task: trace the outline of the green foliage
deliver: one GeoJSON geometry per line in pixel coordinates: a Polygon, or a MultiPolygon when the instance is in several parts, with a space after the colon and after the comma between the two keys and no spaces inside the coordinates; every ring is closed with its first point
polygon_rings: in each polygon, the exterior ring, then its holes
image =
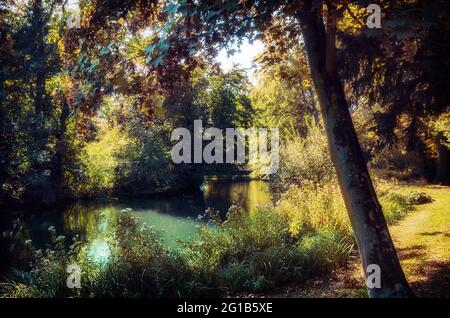
{"type": "Polygon", "coordinates": [[[383,150],[377,153],[370,163],[370,165],[377,176],[384,179],[393,179],[405,181],[417,179],[424,176],[424,155],[416,151],[407,151],[409,152],[402,151],[400,147],[391,147],[391,148],[383,150]]]}
{"type": "Polygon", "coordinates": [[[325,132],[315,125],[311,125],[305,138],[301,139],[288,140],[280,149],[280,166],[278,172],[271,179],[271,186],[274,191],[278,193],[282,193],[288,190],[291,185],[295,185],[299,186],[306,185],[320,186],[329,182],[335,178],[335,171],[329,155],[325,132]]]}
{"type": "MultiPolygon", "coordinates": [[[[315,230],[322,229],[335,229],[343,233],[351,234],[351,228],[346,209],[341,193],[336,181],[334,168],[330,159],[328,151],[326,137],[321,129],[315,126],[310,126],[306,138],[287,142],[282,148],[280,154],[282,159],[278,173],[270,178],[271,186],[278,199],[276,208],[289,216],[289,230],[291,234],[298,235],[309,229],[315,230]]],[[[380,198],[386,220],[390,224],[394,223],[401,219],[411,210],[413,205],[426,200],[421,194],[400,194],[392,190],[392,183],[375,180],[375,185],[380,198]]]]}
{"type": "Polygon", "coordinates": [[[81,153],[80,158],[80,164],[83,168],[83,183],[76,184],[78,193],[85,196],[94,195],[111,192],[115,186],[116,171],[119,164],[117,157],[118,154],[129,142],[120,130],[121,128],[117,127],[100,133],[98,140],[87,143],[81,153]]]}
{"type": "MultiPolygon", "coordinates": [[[[109,224],[107,242],[111,254],[106,263],[98,264],[90,260],[87,247],[76,239],[69,249],[65,248],[64,237],[57,236],[53,228],[49,228],[51,235],[51,243],[46,251],[35,250],[31,241],[26,241],[33,255],[32,267],[30,272],[18,272],[0,286],[5,297],[193,297],[226,295],[241,292],[261,292],[292,283],[300,283],[309,278],[328,273],[336,267],[344,265],[355,246],[346,212],[337,186],[329,184],[320,187],[292,187],[275,206],[265,206],[248,213],[238,206],[231,206],[225,221],[220,220],[218,212],[208,210],[202,218],[204,223],[199,226],[197,237],[182,243],[183,249],[172,251],[167,249],[158,232],[144,224],[126,210],[121,213],[118,220],[109,224]],[[66,287],[66,265],[75,263],[82,267],[82,289],[72,291],[66,287]]],[[[412,208],[412,204],[422,202],[424,196],[415,192],[402,193],[386,189],[387,184],[380,184],[382,206],[388,223],[392,224],[404,217],[412,208]]],[[[20,226],[19,231],[26,234],[20,226]]]]}
{"type": "Polygon", "coordinates": [[[93,197],[106,194],[134,194],[153,193],[176,189],[184,186],[195,179],[195,173],[189,170],[189,167],[173,164],[170,157],[170,151],[171,147],[169,126],[161,123],[148,124],[147,119],[141,110],[135,108],[135,102],[131,99],[119,99],[119,102],[107,99],[102,108],[102,113],[97,119],[95,139],[84,143],[76,153],[77,163],[67,175],[68,180],[73,181],[69,184],[74,196],[93,197]],[[185,176],[181,176],[184,172],[185,176]]]}
{"type": "Polygon", "coordinates": [[[304,256],[303,266],[301,267],[306,271],[305,275],[310,275],[325,274],[338,266],[346,264],[348,257],[354,248],[354,244],[353,239],[346,234],[335,229],[329,228],[323,228],[311,234],[308,234],[303,237],[299,244],[300,253],[304,256]]]}
{"type": "Polygon", "coordinates": [[[431,196],[424,192],[414,191],[410,191],[412,192],[407,193],[407,200],[409,204],[414,205],[419,205],[428,203],[432,202],[432,200],[431,196]]]}
{"type": "Polygon", "coordinates": [[[204,91],[199,91],[198,98],[196,102],[200,104],[204,104],[209,114],[209,122],[212,126],[223,129],[229,127],[241,127],[245,128],[249,127],[252,119],[253,109],[250,101],[248,97],[249,93],[249,85],[248,80],[243,70],[239,69],[233,69],[227,73],[223,74],[213,72],[205,76],[209,87],[204,91]]]}
{"type": "Polygon", "coordinates": [[[450,148],[450,108],[447,108],[444,112],[439,115],[435,121],[433,121],[432,128],[434,134],[440,136],[441,140],[442,138],[442,143],[448,148],[450,148]]]}
{"type": "MultiPolygon", "coordinates": [[[[170,131],[179,126],[191,128],[194,119],[203,119],[206,125],[220,128],[260,126],[281,128],[282,140],[280,172],[270,180],[278,201],[275,205],[249,213],[233,206],[225,223],[218,220],[200,227],[198,240],[187,242],[181,254],[168,251],[155,231],[142,226],[125,212],[111,231],[110,245],[113,255],[106,266],[92,266],[78,241],[67,251],[63,239],[51,229],[51,245],[47,251],[32,250],[33,264],[30,272],[18,273],[18,280],[6,284],[7,295],[15,297],[112,296],[156,296],[213,295],[242,291],[259,291],[306,278],[313,273],[326,273],[346,260],[353,244],[350,227],[327,148],[327,142],[318,115],[317,102],[303,46],[288,47],[299,40],[298,9],[289,2],[264,2],[229,1],[221,3],[197,2],[151,2],[129,1],[117,3],[82,1],[83,27],[68,31],[64,14],[56,14],[62,2],[31,1],[20,5],[13,3],[2,6],[0,32],[0,203],[13,199],[17,202],[53,203],[68,196],[97,196],[101,194],[130,194],[165,191],[197,184],[205,172],[190,166],[173,164],[170,159],[170,131]],[[225,74],[210,64],[210,54],[233,38],[252,37],[257,29],[269,49],[260,58],[264,65],[260,84],[252,92],[244,71],[236,68],[225,74]],[[83,264],[86,281],[82,291],[69,291],[65,286],[65,267],[70,261],[83,264]]],[[[376,149],[400,139],[402,146],[378,151],[370,165],[409,178],[423,176],[421,151],[403,150],[416,147],[414,138],[421,137],[432,148],[429,134],[442,145],[449,146],[448,72],[447,53],[429,34],[429,27],[422,28],[418,39],[411,40],[405,33],[400,45],[388,38],[369,41],[353,23],[338,21],[339,59],[352,57],[356,63],[344,63],[340,73],[346,81],[351,109],[358,108],[359,103],[376,105],[355,118],[368,133],[362,137],[367,149],[376,149]],[[424,110],[432,112],[431,120],[424,115],[424,110]]],[[[391,224],[403,218],[414,205],[430,202],[431,198],[422,193],[403,194],[387,192],[380,195],[386,219],[391,224]]],[[[448,43],[445,13],[435,23],[441,43],[448,43]]],[[[397,6],[401,9],[413,8],[416,4],[406,0],[397,6]]],[[[395,6],[389,13],[399,14],[395,6]]],[[[343,10],[348,20],[349,11],[343,10]]]]}
{"type": "MultiPolygon", "coordinates": [[[[113,229],[111,236],[110,247],[112,251],[112,256],[109,262],[100,268],[92,267],[88,273],[89,277],[88,285],[84,292],[86,296],[105,297],[149,297],[176,296],[180,293],[184,293],[186,280],[189,280],[190,272],[183,264],[181,259],[176,255],[168,251],[158,237],[154,229],[148,227],[144,224],[139,223],[137,219],[130,215],[127,211],[123,211],[118,221],[117,227],[113,229]]],[[[90,269],[88,264],[84,267],[90,269]]]]}
{"type": "Polygon", "coordinates": [[[229,259],[234,257],[238,260],[243,260],[248,255],[256,251],[264,250],[270,247],[282,246],[289,241],[289,236],[287,230],[287,219],[280,215],[269,209],[262,209],[257,212],[248,214],[239,207],[234,206],[229,209],[227,220],[222,224],[217,221],[214,227],[203,226],[200,230],[200,238],[190,243],[189,247],[186,251],[187,258],[192,266],[200,266],[200,270],[215,271],[229,259]]]}
{"type": "Polygon", "coordinates": [[[36,203],[53,203],[58,200],[64,191],[64,185],[61,179],[63,149],[67,146],[64,141],[65,127],[69,115],[63,110],[66,105],[61,97],[67,86],[64,80],[65,76],[60,76],[62,67],[57,44],[61,39],[60,28],[60,17],[53,15],[53,10],[59,7],[59,2],[53,5],[45,1],[30,1],[20,5],[12,3],[4,6],[0,12],[2,23],[0,27],[1,41],[0,104],[0,132],[2,139],[0,146],[0,203],[21,203],[25,201],[36,203]]]}
{"type": "Polygon", "coordinates": [[[346,233],[351,233],[351,231],[345,206],[339,188],[336,184],[329,183],[318,187],[311,185],[305,185],[301,187],[293,186],[286,192],[281,197],[277,204],[277,208],[288,216],[290,220],[289,226],[289,230],[293,235],[297,235],[301,234],[305,231],[311,230],[315,231],[323,228],[334,229],[346,233]]]}
{"type": "Polygon", "coordinates": [[[26,297],[57,297],[72,296],[72,294],[66,285],[67,274],[66,269],[68,264],[73,264],[77,258],[82,246],[81,242],[75,237],[68,250],[65,245],[65,237],[57,235],[54,227],[49,227],[50,241],[47,250],[35,249],[30,239],[26,240],[25,243],[30,248],[31,256],[31,271],[27,272],[16,271],[12,278],[5,283],[1,283],[1,288],[9,293],[9,297],[19,298],[26,297]]]}
{"type": "Polygon", "coordinates": [[[220,129],[232,127],[249,127],[253,117],[253,109],[249,97],[249,85],[248,80],[243,70],[235,68],[226,73],[212,67],[208,67],[204,69],[197,68],[191,73],[191,83],[181,83],[174,87],[172,92],[164,101],[164,107],[167,116],[173,128],[180,127],[184,127],[188,128],[192,126],[195,119],[202,119],[205,125],[220,128],[220,129]]]}
{"type": "Polygon", "coordinates": [[[380,202],[383,208],[383,212],[386,220],[389,225],[395,223],[406,216],[407,213],[411,210],[411,206],[406,196],[404,195],[393,192],[394,193],[389,193],[385,195],[380,198],[380,202]]]}
{"type": "MultiPolygon", "coordinates": [[[[270,207],[266,207],[251,213],[247,213],[235,205],[230,210],[226,221],[221,222],[210,211],[210,222],[200,226],[198,238],[183,243],[186,247],[180,252],[168,251],[155,230],[141,223],[124,210],[117,223],[112,227],[108,242],[111,252],[108,262],[102,265],[92,263],[88,258],[87,250],[77,240],[67,251],[64,246],[64,237],[60,237],[51,229],[52,243],[45,252],[33,250],[33,265],[30,272],[17,272],[8,282],[1,284],[3,295],[10,297],[166,297],[222,295],[242,291],[263,291],[278,286],[302,281],[315,273],[326,273],[333,268],[345,262],[351,249],[352,240],[340,232],[332,229],[309,230],[302,235],[292,236],[288,229],[289,217],[270,207]],[[66,287],[67,274],[65,270],[67,265],[74,263],[81,266],[82,288],[78,290],[71,290],[66,287]]],[[[27,242],[32,248],[32,242],[27,242]]]]}
{"type": "Polygon", "coordinates": [[[413,208],[414,205],[418,205],[427,203],[432,202],[432,198],[428,194],[421,192],[415,191],[411,191],[404,193],[400,193],[393,190],[388,192],[381,195],[380,200],[386,220],[390,224],[394,224],[405,217],[413,208]]]}
{"type": "Polygon", "coordinates": [[[309,75],[305,54],[301,49],[296,48],[288,53],[276,52],[277,58],[283,60],[273,65],[265,61],[266,54],[274,54],[271,50],[263,53],[260,59],[264,66],[260,73],[260,79],[258,83],[251,93],[251,100],[256,112],[257,123],[263,127],[276,127],[280,129],[280,134],[283,140],[289,140],[305,136],[309,130],[308,123],[313,121],[316,125],[320,125],[317,99],[312,85],[312,81],[309,75]]]}
{"type": "Polygon", "coordinates": [[[117,171],[117,186],[121,192],[136,193],[154,192],[167,190],[175,188],[176,181],[183,183],[180,173],[181,169],[173,164],[170,157],[170,145],[167,138],[168,134],[161,126],[155,126],[147,129],[143,128],[137,128],[124,148],[117,155],[118,164],[117,171]]]}

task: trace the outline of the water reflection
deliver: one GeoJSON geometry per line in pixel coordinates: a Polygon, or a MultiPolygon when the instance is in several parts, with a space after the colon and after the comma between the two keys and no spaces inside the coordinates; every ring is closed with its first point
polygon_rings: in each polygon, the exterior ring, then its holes
{"type": "Polygon", "coordinates": [[[258,206],[270,203],[270,194],[267,182],[261,181],[215,181],[205,183],[205,187],[204,196],[206,205],[213,208],[221,211],[222,213],[227,211],[231,204],[237,203],[249,212],[254,211],[258,206]]]}
{"type": "Polygon", "coordinates": [[[248,211],[254,211],[257,206],[266,204],[270,202],[270,196],[267,183],[262,181],[207,181],[201,189],[169,195],[165,194],[117,201],[112,203],[78,202],[67,207],[44,212],[22,211],[26,216],[25,221],[33,240],[39,247],[44,247],[49,237],[47,228],[54,225],[58,233],[70,237],[77,235],[83,240],[87,242],[88,255],[89,259],[98,264],[106,262],[110,256],[110,250],[107,242],[109,233],[117,224],[120,212],[125,209],[131,209],[131,213],[149,225],[154,227],[168,248],[175,249],[179,247],[178,241],[196,237],[198,223],[197,216],[204,212],[206,208],[212,208],[220,211],[223,216],[231,205],[237,203],[248,211]]]}
{"type": "Polygon", "coordinates": [[[105,238],[97,238],[88,242],[88,246],[87,249],[88,251],[87,256],[89,260],[97,264],[103,264],[107,262],[111,254],[110,248],[105,238]]]}

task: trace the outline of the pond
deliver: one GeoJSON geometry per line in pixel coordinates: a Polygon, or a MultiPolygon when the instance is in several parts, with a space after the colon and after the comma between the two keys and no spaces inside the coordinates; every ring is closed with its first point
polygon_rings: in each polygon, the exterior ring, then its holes
{"type": "MultiPolygon", "coordinates": [[[[195,237],[199,223],[197,217],[209,208],[219,211],[224,218],[227,211],[232,204],[237,203],[248,211],[254,210],[257,206],[269,203],[271,198],[267,182],[258,180],[245,181],[227,180],[208,180],[201,187],[178,193],[154,195],[124,200],[123,199],[105,203],[93,202],[76,202],[66,207],[32,211],[28,210],[21,212],[26,229],[33,242],[37,247],[44,248],[49,239],[49,227],[54,226],[58,235],[65,235],[68,239],[77,235],[88,244],[88,255],[90,260],[97,263],[105,262],[109,256],[109,249],[106,239],[111,224],[115,224],[121,212],[125,209],[129,209],[131,213],[139,218],[148,225],[154,227],[169,249],[175,249],[179,247],[179,240],[184,240],[195,237]]],[[[24,266],[25,258],[22,251],[11,251],[10,247],[3,247],[1,253],[2,259],[9,258],[2,265],[4,271],[6,266],[24,266]]]]}

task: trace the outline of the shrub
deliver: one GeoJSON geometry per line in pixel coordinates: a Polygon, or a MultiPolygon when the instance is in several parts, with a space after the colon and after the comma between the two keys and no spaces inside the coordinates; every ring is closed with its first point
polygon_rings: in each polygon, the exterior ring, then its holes
{"type": "Polygon", "coordinates": [[[329,183],[335,177],[335,171],[329,155],[326,136],[324,132],[319,128],[315,126],[311,126],[306,137],[302,139],[291,140],[281,147],[280,152],[280,166],[277,174],[271,175],[271,187],[277,193],[282,193],[289,190],[289,186],[296,185],[296,186],[311,185],[318,186],[329,183]]]}
{"type": "Polygon", "coordinates": [[[380,203],[382,206],[384,215],[388,224],[394,224],[405,217],[412,208],[412,206],[409,200],[407,195],[402,194],[395,192],[390,192],[380,197],[380,203]]]}
{"type": "Polygon", "coordinates": [[[399,180],[406,181],[419,178],[425,174],[425,168],[426,164],[424,160],[423,153],[414,151],[403,152],[400,147],[391,147],[381,151],[372,157],[372,159],[369,164],[371,169],[381,178],[390,179],[394,178],[399,180]]]}
{"type": "Polygon", "coordinates": [[[47,250],[35,249],[30,239],[24,242],[30,248],[31,256],[31,269],[29,272],[17,271],[14,272],[11,279],[1,285],[2,292],[7,294],[10,297],[60,297],[75,296],[66,285],[67,274],[66,271],[67,265],[76,262],[76,258],[82,246],[81,242],[75,237],[72,245],[67,250],[65,246],[65,237],[57,235],[53,226],[49,227],[50,237],[50,241],[47,250]]]}
{"type": "Polygon", "coordinates": [[[407,194],[407,200],[410,205],[417,205],[424,204],[432,202],[432,197],[427,194],[423,192],[416,191],[412,191],[407,194]]]}
{"type": "Polygon", "coordinates": [[[414,191],[407,192],[406,194],[400,193],[394,190],[384,193],[380,197],[380,202],[383,208],[383,211],[388,224],[394,224],[398,221],[402,219],[412,210],[414,205],[422,204],[431,202],[432,198],[428,195],[426,193],[414,191]]]}
{"type": "Polygon", "coordinates": [[[186,183],[195,179],[195,177],[187,178],[193,174],[186,165],[175,165],[170,157],[170,140],[168,140],[169,132],[166,128],[156,124],[148,128],[142,123],[137,122],[135,126],[127,128],[126,132],[130,141],[117,153],[116,157],[118,164],[116,171],[117,178],[116,187],[117,191],[121,193],[131,194],[142,193],[151,193],[186,187],[186,183]]]}

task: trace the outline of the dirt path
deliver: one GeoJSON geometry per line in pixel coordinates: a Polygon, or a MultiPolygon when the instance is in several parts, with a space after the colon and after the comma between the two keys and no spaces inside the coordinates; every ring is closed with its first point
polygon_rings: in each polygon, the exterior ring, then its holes
{"type": "MultiPolygon", "coordinates": [[[[450,187],[426,186],[427,187],[402,186],[396,191],[401,192],[418,191],[428,193],[433,199],[432,203],[415,206],[414,211],[410,212],[407,217],[396,225],[390,226],[390,230],[403,268],[408,280],[417,296],[422,297],[450,297],[450,187]]],[[[355,254],[349,262],[348,268],[337,270],[327,277],[310,281],[303,285],[270,295],[266,297],[366,297],[367,295],[359,259],[355,254]]]]}

